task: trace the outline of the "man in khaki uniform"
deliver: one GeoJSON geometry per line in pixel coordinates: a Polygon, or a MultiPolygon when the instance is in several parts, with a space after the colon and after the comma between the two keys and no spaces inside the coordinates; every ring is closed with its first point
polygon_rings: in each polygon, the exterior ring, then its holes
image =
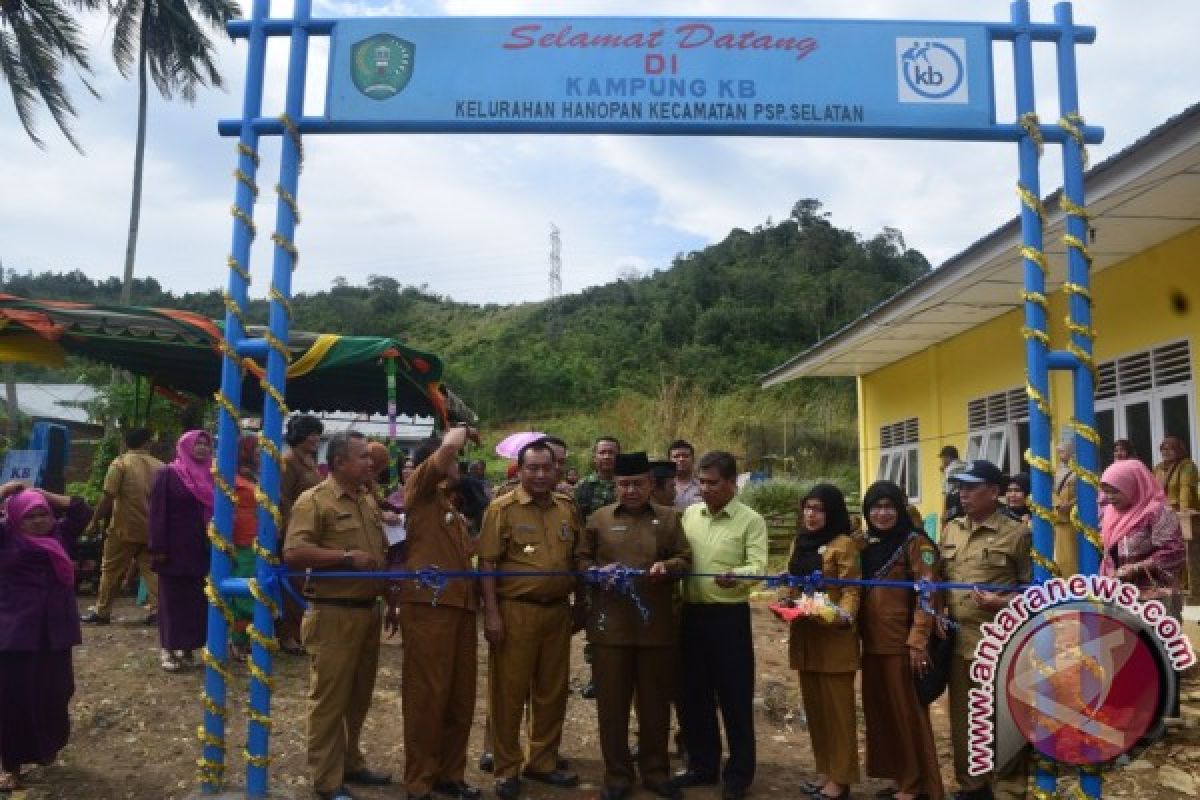
{"type": "MultiPolygon", "coordinates": [[[[481,577],[485,616],[484,633],[490,645],[489,696],[495,756],[496,794],[504,800],[517,800],[524,760],[523,776],[563,788],[578,786],[578,776],[557,768],[556,759],[566,710],[570,636],[577,617],[581,623],[581,603],[572,608],[568,597],[578,588],[574,576],[481,577]],[[531,711],[529,755],[523,760],[519,739],[522,715],[527,696],[531,711]]],[[[524,447],[518,457],[521,486],[492,502],[485,513],[479,545],[480,569],[484,572],[572,572],[574,547],[581,528],[571,499],[553,492],[557,477],[556,457],[547,443],[538,441],[524,447]]]]}
{"type": "Polygon", "coordinates": [[[597,568],[602,575],[620,566],[646,570],[646,576],[635,579],[635,591],[648,616],[643,619],[633,599],[601,585],[592,586],[587,628],[588,639],[595,647],[593,664],[596,687],[601,749],[605,764],[603,800],[622,800],[630,794],[636,775],[629,745],[630,708],[636,693],[639,728],[638,759],[642,782],[648,790],[667,798],[680,797],[680,790],[669,787],[668,734],[678,661],[679,615],[674,602],[675,582],[691,569],[691,550],[674,507],[651,504],[652,474],[645,452],[618,455],[614,471],[618,503],[601,507],[590,516],[575,552],[577,571],[597,568]]]}
{"type": "Polygon", "coordinates": [[[152,571],[148,549],[148,512],[149,498],[154,479],[163,463],[149,452],[154,433],[144,428],[134,428],[125,433],[126,452],[112,462],[105,476],[102,496],[87,529],[94,530],[108,523],[101,564],[101,577],[96,606],[81,618],[84,623],[104,625],[110,622],[113,597],[134,561],[147,586],[149,597],[145,621],[149,624],[155,623],[158,588],[157,574],[152,571]]]}
{"type": "Polygon", "coordinates": [[[1068,577],[1078,572],[1078,554],[1077,533],[1070,516],[1076,504],[1076,489],[1077,475],[1071,464],[1074,454],[1073,440],[1065,439],[1058,446],[1056,452],[1059,462],[1055,478],[1053,501],[1055,508],[1054,543],[1053,557],[1063,575],[1068,577]]]}
{"type": "MultiPolygon", "coordinates": [[[[354,800],[345,784],[382,785],[390,783],[391,777],[367,769],[360,747],[360,736],[375,684],[382,621],[378,602],[386,583],[378,578],[350,579],[309,579],[304,592],[310,604],[302,623],[302,642],[311,659],[307,727],[308,764],[318,800],[354,800]]],[[[372,471],[364,436],[353,432],[332,436],[326,452],[331,475],[319,485],[303,492],[291,510],[283,558],[289,568],[336,571],[374,571],[384,567],[386,548],[382,513],[367,487],[372,471]]]]}
{"type": "MultiPolygon", "coordinates": [[[[409,799],[429,798],[431,791],[461,800],[475,800],[482,793],[464,782],[467,746],[475,708],[477,660],[477,586],[473,580],[451,579],[435,598],[433,590],[414,581],[401,581],[393,590],[403,637],[402,694],[404,724],[405,784],[409,799]]],[[[467,521],[455,506],[452,491],[459,478],[458,455],[468,438],[479,441],[475,430],[459,426],[416,447],[413,457],[415,468],[405,485],[406,529],[406,569],[415,571],[434,566],[446,572],[472,571],[470,534],[467,521]]]]}
{"type": "MultiPolygon", "coordinates": [[[[949,521],[940,545],[946,581],[990,585],[1028,584],[1032,580],[1031,533],[1028,527],[999,512],[999,497],[1005,479],[999,468],[990,462],[977,460],[969,463],[964,471],[953,476],[960,484],[960,496],[966,516],[949,521]]],[[[948,591],[948,612],[959,625],[950,669],[948,695],[955,771],[960,790],[955,796],[961,800],[983,800],[994,796],[1003,800],[1025,798],[1028,784],[1028,760],[1025,754],[993,775],[972,776],[968,774],[969,754],[968,732],[969,714],[970,666],[981,635],[980,625],[991,621],[1009,600],[1009,595],[976,589],[948,591]]]]}

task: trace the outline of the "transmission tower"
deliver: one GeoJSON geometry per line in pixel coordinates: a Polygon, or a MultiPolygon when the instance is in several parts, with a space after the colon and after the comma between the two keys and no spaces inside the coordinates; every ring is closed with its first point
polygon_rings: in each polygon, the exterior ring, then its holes
{"type": "Polygon", "coordinates": [[[562,266],[561,251],[561,240],[560,231],[556,224],[551,223],[550,230],[550,248],[549,261],[550,265],[549,280],[550,298],[551,304],[562,295],[562,283],[561,270],[562,266]]]}

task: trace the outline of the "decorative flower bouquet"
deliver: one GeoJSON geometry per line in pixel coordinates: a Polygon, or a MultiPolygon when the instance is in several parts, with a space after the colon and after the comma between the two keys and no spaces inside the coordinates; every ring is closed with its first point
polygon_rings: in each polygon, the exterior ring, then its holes
{"type": "Polygon", "coordinates": [[[793,599],[782,599],[769,605],[771,612],[780,619],[789,623],[797,619],[808,619],[824,624],[833,624],[845,621],[848,616],[822,592],[815,592],[811,594],[802,594],[793,599]]]}

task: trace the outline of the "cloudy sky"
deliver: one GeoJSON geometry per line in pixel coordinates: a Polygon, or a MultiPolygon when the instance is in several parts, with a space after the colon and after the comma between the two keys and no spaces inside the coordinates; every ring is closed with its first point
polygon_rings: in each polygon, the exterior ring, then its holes
{"type": "MultiPolygon", "coordinates": [[[[732,227],[748,228],[786,215],[797,198],[819,197],[837,224],[868,235],[893,226],[937,265],[1015,214],[1016,149],[1012,145],[819,139],[492,135],[309,136],[299,195],[305,218],[297,236],[302,256],[293,289],[318,291],[340,276],[356,284],[377,273],[465,301],[506,303],[546,297],[550,224],[562,230],[563,288],[568,292],[613,280],[622,270],[666,268],[674,256],[722,239],[732,227]]],[[[125,250],[137,93],[111,66],[108,23],[98,17],[87,23],[100,102],[76,91],[80,117],[75,127],[87,155],[78,154],[41,118],[47,150],[32,145],[15,120],[6,86],[0,86],[0,254],[4,266],[24,271],[79,269],[96,278],[120,273],[125,250]]],[[[204,92],[194,107],[152,96],[137,271],[177,291],[224,286],[231,221],[233,142],[216,135],[216,119],[237,115],[241,101],[246,46],[225,41],[219,49],[226,90],[204,92]]],[[[1094,162],[1113,153],[1200,98],[1200,4],[1194,0],[1082,0],[1074,5],[1077,22],[1098,26],[1097,44],[1079,48],[1081,109],[1090,122],[1106,127],[1106,142],[1091,149],[1094,162]]],[[[314,15],[563,15],[827,17],[1006,20],[1009,2],[991,0],[315,0],[314,15]]],[[[1051,47],[1039,48],[1039,109],[1044,120],[1057,118],[1051,47]]],[[[267,113],[279,113],[284,83],[284,45],[278,40],[269,53],[267,113]]],[[[995,52],[999,118],[1011,121],[1010,58],[1002,47],[995,52]]],[[[313,48],[308,113],[323,105],[325,47],[313,48]]],[[[276,182],[278,141],[266,140],[259,183],[268,188],[276,182]]],[[[262,235],[254,253],[255,293],[266,287],[270,253],[262,235]]],[[[1056,149],[1043,163],[1043,192],[1057,188],[1061,175],[1056,149]]],[[[266,231],[274,217],[273,199],[265,193],[257,217],[266,231]]],[[[1034,19],[1051,20],[1052,3],[1034,0],[1034,19]]],[[[276,0],[276,14],[291,12],[288,3],[276,0]]]]}

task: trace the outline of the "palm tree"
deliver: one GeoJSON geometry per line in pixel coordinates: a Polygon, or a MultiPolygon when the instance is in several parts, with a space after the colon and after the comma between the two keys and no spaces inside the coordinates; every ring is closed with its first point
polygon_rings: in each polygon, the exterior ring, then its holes
{"type": "Polygon", "coordinates": [[[214,47],[203,26],[223,32],[225,23],[241,14],[236,0],[111,0],[111,10],[115,20],[112,51],[115,62],[123,76],[128,77],[136,64],[138,87],[138,117],[130,217],[121,300],[122,304],[130,304],[140,213],[146,131],[148,79],[152,80],[160,95],[169,100],[177,92],[186,102],[193,103],[199,86],[222,87],[222,80],[214,61],[214,47]]]}
{"type": "Polygon", "coordinates": [[[91,72],[79,24],[70,11],[96,8],[101,0],[0,0],[0,78],[9,85],[18,119],[32,141],[40,147],[45,147],[34,122],[38,105],[44,105],[63,134],[76,149],[82,149],[69,128],[69,119],[77,114],[63,81],[64,65],[73,67],[90,93],[97,95],[84,77],[91,72]]]}

